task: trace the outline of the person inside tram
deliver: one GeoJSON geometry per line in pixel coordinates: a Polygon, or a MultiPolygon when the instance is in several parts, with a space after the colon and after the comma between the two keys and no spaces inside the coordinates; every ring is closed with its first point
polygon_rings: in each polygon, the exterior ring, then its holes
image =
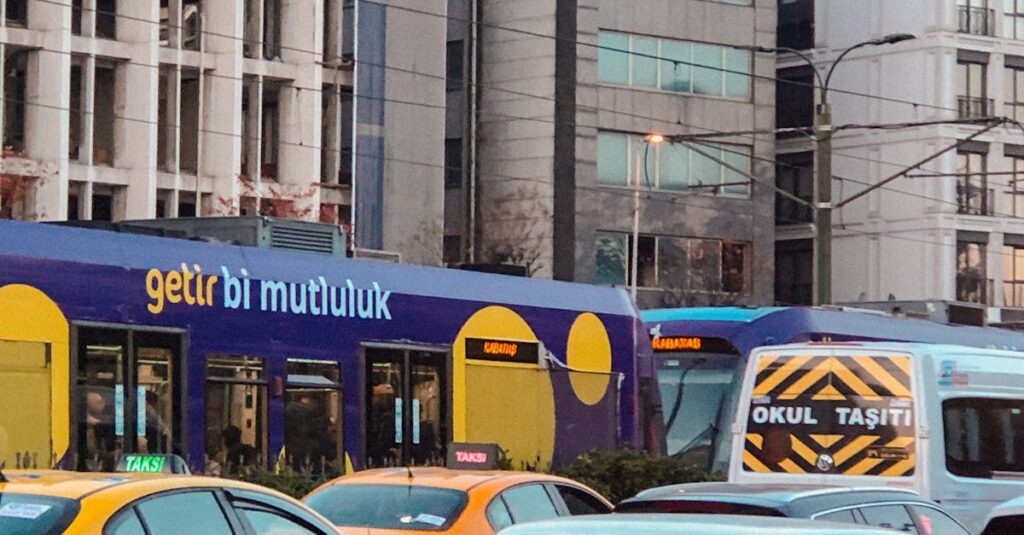
{"type": "Polygon", "coordinates": [[[222,441],[223,447],[216,459],[222,467],[222,471],[224,475],[234,475],[238,474],[241,468],[254,465],[257,460],[257,451],[251,446],[242,442],[241,438],[242,434],[240,429],[236,426],[232,425],[228,425],[222,432],[222,441]]]}
{"type": "Polygon", "coordinates": [[[84,422],[80,424],[82,431],[81,437],[84,442],[84,455],[83,464],[86,469],[94,471],[99,470],[111,470],[117,454],[116,447],[116,437],[111,410],[104,395],[96,390],[89,390],[86,395],[84,422]]]}

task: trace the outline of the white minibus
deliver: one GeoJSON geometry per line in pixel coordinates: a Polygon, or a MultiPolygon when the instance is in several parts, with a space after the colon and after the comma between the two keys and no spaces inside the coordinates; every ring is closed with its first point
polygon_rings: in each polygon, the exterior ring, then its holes
{"type": "Polygon", "coordinates": [[[732,429],[733,444],[729,475],[730,482],[907,487],[936,501],[973,531],[980,531],[988,511],[997,504],[1024,494],[1024,353],[944,345],[888,343],[847,343],[843,344],[802,344],[759,348],[753,351],[744,376],[739,407],[732,429]]]}

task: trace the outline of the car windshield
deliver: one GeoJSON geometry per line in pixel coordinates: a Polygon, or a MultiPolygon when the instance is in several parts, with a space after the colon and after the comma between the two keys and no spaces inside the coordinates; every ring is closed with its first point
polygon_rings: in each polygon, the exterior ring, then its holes
{"type": "Polygon", "coordinates": [[[54,533],[61,533],[71,522],[78,512],[78,504],[73,500],[44,496],[8,493],[0,493],[0,533],[7,535],[38,535],[54,533]]]}
{"type": "Polygon", "coordinates": [[[363,526],[373,528],[406,530],[439,531],[448,528],[461,513],[468,499],[466,493],[454,490],[400,485],[334,485],[306,498],[305,503],[339,526],[363,526]]]}
{"type": "Polygon", "coordinates": [[[704,500],[640,500],[618,504],[615,513],[682,513],[705,514],[721,514],[755,516],[786,516],[774,508],[747,504],[704,500]]]}

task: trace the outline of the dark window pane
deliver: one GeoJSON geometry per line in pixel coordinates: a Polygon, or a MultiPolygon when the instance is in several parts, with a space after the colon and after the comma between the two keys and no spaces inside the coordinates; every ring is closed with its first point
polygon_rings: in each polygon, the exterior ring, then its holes
{"type": "Polygon", "coordinates": [[[468,499],[464,492],[446,489],[384,485],[354,485],[344,484],[329,487],[306,498],[305,503],[324,516],[333,523],[340,526],[363,526],[372,528],[431,531],[443,531],[458,518],[468,499]]]}
{"type": "Polygon", "coordinates": [[[558,516],[556,508],[544,486],[539,484],[529,484],[507,490],[502,495],[509,509],[511,515],[515,523],[520,523],[550,519],[558,516]]]}
{"type": "Polygon", "coordinates": [[[1020,515],[1013,515],[996,518],[989,522],[982,534],[983,535],[1018,535],[1024,532],[1024,516],[1020,515]]]}
{"type": "Polygon", "coordinates": [[[182,492],[159,497],[143,501],[136,508],[150,532],[165,535],[220,535],[233,532],[213,492],[182,492]]]}
{"type": "Polygon", "coordinates": [[[463,146],[462,139],[458,138],[445,140],[445,189],[456,189],[462,187],[463,163],[463,146]]]}
{"type": "Polygon", "coordinates": [[[748,278],[747,275],[748,271],[747,260],[748,245],[740,243],[730,242],[723,242],[722,249],[722,291],[728,293],[744,293],[748,291],[747,282],[748,278]]]}
{"type": "Polygon", "coordinates": [[[676,238],[660,237],[658,241],[658,277],[659,287],[666,289],[683,290],[687,289],[687,254],[688,240],[684,238],[676,238]]]}
{"type": "Polygon", "coordinates": [[[488,506],[486,512],[488,519],[495,531],[499,531],[513,524],[512,519],[504,502],[500,497],[496,497],[488,506]]]}
{"type": "Polygon", "coordinates": [[[621,285],[626,283],[626,275],[627,271],[626,264],[627,254],[626,250],[627,240],[626,235],[615,233],[598,233],[595,246],[595,268],[594,283],[606,285],[621,285]]]}
{"type": "Polygon", "coordinates": [[[581,489],[564,485],[555,485],[558,491],[571,515],[581,515],[604,514],[609,512],[608,507],[597,498],[589,493],[581,489]]]}
{"type": "Polygon", "coordinates": [[[753,516],[770,516],[774,517],[785,516],[777,510],[767,507],[725,502],[718,502],[699,500],[642,500],[618,504],[615,510],[616,513],[662,513],[685,514],[719,514],[753,516]]]}
{"type": "Polygon", "coordinates": [[[35,535],[43,533],[61,533],[74,519],[80,507],[75,501],[61,498],[9,493],[2,493],[0,497],[0,533],[7,535],[35,535]],[[17,515],[23,511],[25,515],[17,515]]]}
{"type": "MultiPolygon", "coordinates": [[[[652,236],[640,236],[637,249],[637,286],[641,287],[652,288],[657,286],[656,252],[656,238],[652,236]]],[[[630,238],[630,249],[627,254],[627,258],[631,258],[632,252],[632,238],[630,238]]],[[[628,269],[632,270],[632,264],[630,260],[628,269]]]]}
{"type": "Polygon", "coordinates": [[[235,474],[243,467],[263,464],[265,460],[266,434],[266,384],[261,382],[264,375],[262,360],[250,357],[236,357],[212,355],[208,358],[206,394],[206,440],[207,454],[210,458],[208,465],[213,473],[235,474]]]}
{"type": "Polygon", "coordinates": [[[342,419],[340,369],[337,363],[290,360],[287,365],[288,381],[286,392],[285,423],[285,453],[291,466],[298,471],[316,475],[340,473],[342,419]]]}
{"type": "Polygon", "coordinates": [[[992,478],[992,471],[1013,472],[1024,472],[1024,400],[1001,400],[985,398],[958,398],[943,401],[943,416],[945,435],[947,469],[952,473],[965,477],[992,478]]]}
{"type": "Polygon", "coordinates": [[[147,535],[135,511],[133,507],[123,512],[104,529],[104,535],[147,535]]]}
{"type": "Polygon", "coordinates": [[[900,531],[906,531],[912,533],[918,533],[916,526],[905,507],[901,505],[884,505],[882,506],[874,506],[864,507],[860,509],[861,513],[864,517],[868,525],[894,529],[900,531]]]}
{"type": "Polygon", "coordinates": [[[463,83],[464,57],[464,41],[460,40],[446,42],[446,68],[447,90],[457,90],[461,88],[463,83]]]}

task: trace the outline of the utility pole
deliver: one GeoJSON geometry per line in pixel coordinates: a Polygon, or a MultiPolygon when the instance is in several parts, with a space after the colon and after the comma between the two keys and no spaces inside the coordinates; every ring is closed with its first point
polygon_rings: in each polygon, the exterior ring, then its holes
{"type": "Polygon", "coordinates": [[[815,236],[814,243],[814,266],[813,305],[825,305],[832,302],[832,207],[831,201],[832,161],[832,138],[833,134],[831,106],[828,101],[828,91],[831,78],[837,65],[851,52],[862,47],[887,45],[915,39],[911,34],[900,33],[887,35],[881,38],[865,41],[849,47],[839,54],[824,77],[812,58],[799,50],[787,47],[746,46],[737,48],[758,52],[773,53],[785,52],[793,54],[807,63],[814,73],[820,93],[819,103],[815,108],[813,128],[815,144],[814,186],[814,200],[813,204],[815,236]]]}
{"type": "Polygon", "coordinates": [[[814,292],[813,305],[824,305],[832,302],[832,137],[832,119],[831,106],[827,100],[827,92],[823,86],[821,93],[821,103],[817,105],[814,120],[814,129],[816,148],[815,152],[814,187],[814,221],[816,238],[814,242],[814,292]]]}

